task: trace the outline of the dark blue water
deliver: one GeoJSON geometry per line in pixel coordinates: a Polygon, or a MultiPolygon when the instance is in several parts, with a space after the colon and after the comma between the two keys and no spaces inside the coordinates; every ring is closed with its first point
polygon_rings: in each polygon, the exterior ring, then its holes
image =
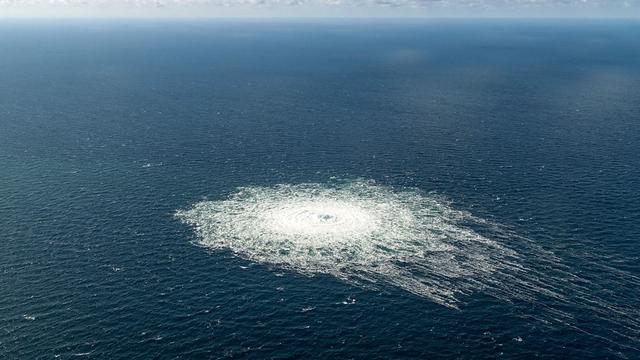
{"type": "Polygon", "coordinates": [[[270,23],[248,22],[5,22],[0,24],[0,359],[91,358],[98,359],[179,358],[531,358],[639,358],[640,245],[640,25],[636,22],[380,22],[270,23]],[[447,197],[454,207],[500,224],[554,254],[554,268],[538,267],[536,257],[526,259],[534,275],[564,290],[565,299],[503,300],[479,291],[463,296],[459,311],[392,287],[365,289],[325,275],[310,277],[193,245],[194,232],[173,214],[203,199],[223,199],[238,186],[331,181],[331,177],[372,179],[388,187],[412,186],[447,197]],[[572,316],[557,320],[550,308],[572,316]]]}

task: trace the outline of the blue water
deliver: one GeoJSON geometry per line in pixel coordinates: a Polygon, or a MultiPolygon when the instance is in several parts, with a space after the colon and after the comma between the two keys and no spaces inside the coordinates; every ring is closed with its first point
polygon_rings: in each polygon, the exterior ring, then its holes
{"type": "MultiPolygon", "coordinates": [[[[575,21],[271,22],[161,22],[135,21],[0,22],[0,359],[267,358],[540,358],[640,358],[640,124],[640,26],[637,22],[575,21]],[[200,201],[224,199],[239,186],[273,186],[277,184],[328,183],[337,179],[368,179],[392,189],[411,187],[449,199],[452,207],[497,224],[540,248],[523,259],[532,279],[558,289],[564,296],[506,299],[481,290],[462,295],[456,310],[388,284],[373,288],[349,283],[329,275],[308,276],[276,265],[251,261],[230,252],[197,246],[194,230],[173,215],[200,201]]],[[[500,237],[501,242],[518,249],[518,243],[500,237]]],[[[512,286],[521,289],[525,282],[521,277],[512,286]]]]}

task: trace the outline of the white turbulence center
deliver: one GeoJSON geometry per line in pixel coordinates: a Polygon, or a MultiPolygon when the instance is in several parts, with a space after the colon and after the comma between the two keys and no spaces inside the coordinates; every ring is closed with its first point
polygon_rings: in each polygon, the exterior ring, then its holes
{"type": "Polygon", "coordinates": [[[447,306],[455,307],[459,296],[477,289],[507,290],[501,281],[491,276],[497,271],[509,270],[518,271],[517,254],[509,248],[472,230],[472,226],[490,228],[489,224],[467,213],[453,209],[443,198],[414,189],[397,190],[368,181],[359,181],[322,184],[279,185],[271,187],[243,187],[226,199],[199,202],[190,209],[177,211],[177,216],[196,230],[199,244],[208,248],[229,250],[238,256],[256,262],[275,265],[307,275],[328,274],[348,282],[369,287],[378,287],[382,284],[392,285],[447,306]]]}

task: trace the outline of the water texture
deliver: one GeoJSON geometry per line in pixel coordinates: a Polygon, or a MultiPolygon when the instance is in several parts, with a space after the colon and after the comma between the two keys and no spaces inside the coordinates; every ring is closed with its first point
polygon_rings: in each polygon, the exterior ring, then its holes
{"type": "Polygon", "coordinates": [[[640,351],[640,247],[640,156],[640,25],[631,21],[409,21],[170,22],[134,21],[0,22],[0,355],[2,359],[279,358],[573,358],[638,358],[640,351]]]}

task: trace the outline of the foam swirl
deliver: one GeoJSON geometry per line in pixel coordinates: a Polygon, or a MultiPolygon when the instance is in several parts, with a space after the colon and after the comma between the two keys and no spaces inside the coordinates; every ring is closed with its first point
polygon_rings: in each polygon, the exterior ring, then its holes
{"type": "MultiPolygon", "coordinates": [[[[479,292],[508,301],[517,300],[527,302],[538,309],[530,316],[543,324],[558,323],[601,340],[637,351],[640,338],[640,310],[627,304],[618,304],[598,296],[599,292],[581,284],[590,284],[589,280],[576,274],[551,252],[543,250],[533,242],[492,223],[456,209],[443,197],[411,188],[394,189],[368,180],[322,184],[279,185],[271,187],[243,187],[226,199],[199,202],[190,209],[177,211],[176,216],[194,228],[197,234],[197,243],[208,248],[229,250],[238,256],[256,262],[274,265],[307,275],[328,274],[345,281],[367,287],[394,286],[452,308],[458,307],[463,295],[479,292]],[[593,334],[576,321],[575,313],[588,313],[607,324],[593,334]],[[563,309],[577,309],[574,314],[563,309]]],[[[592,267],[604,274],[611,274],[635,289],[640,283],[638,277],[605,264],[591,263],[592,267]]]]}
{"type": "Polygon", "coordinates": [[[245,187],[225,200],[199,202],[192,209],[176,213],[184,221],[195,226],[200,244],[214,249],[228,249],[241,257],[262,263],[274,264],[309,275],[320,273],[329,274],[341,279],[369,286],[381,282],[393,285],[448,306],[455,306],[459,294],[490,285],[489,275],[498,269],[518,270],[513,264],[517,254],[512,250],[472,230],[471,226],[487,224],[467,213],[454,209],[442,198],[413,189],[399,191],[367,181],[344,182],[346,183],[282,185],[271,187],[245,187]]]}

